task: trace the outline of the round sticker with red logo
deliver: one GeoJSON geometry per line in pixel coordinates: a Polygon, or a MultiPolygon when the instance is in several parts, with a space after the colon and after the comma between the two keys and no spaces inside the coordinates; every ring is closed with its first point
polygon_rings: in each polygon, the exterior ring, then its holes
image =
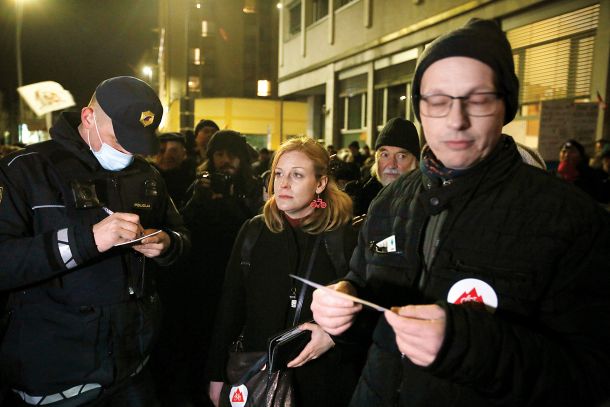
{"type": "Polygon", "coordinates": [[[248,390],[244,384],[237,386],[233,386],[230,391],[229,396],[230,405],[233,407],[244,407],[247,401],[248,397],[248,390]]]}
{"type": "Polygon", "coordinates": [[[451,288],[447,296],[447,302],[454,304],[464,304],[470,302],[474,302],[484,304],[487,310],[493,313],[498,305],[498,298],[493,288],[487,283],[481,280],[472,278],[457,281],[451,288]]]}

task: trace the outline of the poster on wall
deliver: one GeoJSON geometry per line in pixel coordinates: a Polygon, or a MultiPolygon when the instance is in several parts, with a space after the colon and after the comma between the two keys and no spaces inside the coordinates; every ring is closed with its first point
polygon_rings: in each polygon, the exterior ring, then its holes
{"type": "Polygon", "coordinates": [[[572,100],[554,100],[550,101],[543,101],[541,109],[538,149],[545,161],[557,161],[559,157],[559,152],[562,144],[569,139],[574,139],[583,145],[588,153],[592,153],[595,138],[599,104],[594,102],[588,103],[576,103],[572,100]]]}

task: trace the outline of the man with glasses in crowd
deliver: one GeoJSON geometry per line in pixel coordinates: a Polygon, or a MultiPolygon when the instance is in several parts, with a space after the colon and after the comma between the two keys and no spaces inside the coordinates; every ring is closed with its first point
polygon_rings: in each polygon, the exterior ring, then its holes
{"type": "Polygon", "coordinates": [[[366,321],[372,319],[376,324],[368,360],[350,405],[355,406],[456,406],[597,405],[610,395],[610,275],[610,217],[586,195],[541,170],[523,162],[512,137],[502,134],[502,127],[513,119],[518,109],[518,86],[510,45],[495,21],[473,20],[464,27],[438,38],[420,55],[413,82],[414,111],[421,122],[427,143],[422,152],[420,169],[386,187],[373,202],[351,263],[351,274],[332,287],[369,299],[389,309],[382,315],[363,310],[361,305],[316,289],[312,305],[315,321],[331,334],[346,337],[361,334],[366,321]]]}

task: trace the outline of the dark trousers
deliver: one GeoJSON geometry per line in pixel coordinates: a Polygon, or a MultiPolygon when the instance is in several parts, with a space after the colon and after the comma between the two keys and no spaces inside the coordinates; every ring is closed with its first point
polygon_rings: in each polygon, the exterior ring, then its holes
{"type": "MultiPolygon", "coordinates": [[[[149,370],[145,369],[137,375],[116,386],[100,391],[96,389],[68,399],[45,405],[49,407],[78,407],[82,406],[99,407],[158,407],[159,405],[151,376],[149,370]]],[[[18,395],[11,391],[9,391],[3,407],[30,407],[32,406],[22,401],[18,395]]]]}

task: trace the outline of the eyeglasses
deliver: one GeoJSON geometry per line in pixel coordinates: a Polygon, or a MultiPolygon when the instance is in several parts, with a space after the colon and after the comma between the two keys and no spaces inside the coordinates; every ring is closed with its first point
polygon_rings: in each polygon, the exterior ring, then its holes
{"type": "Polygon", "coordinates": [[[498,92],[479,92],[463,96],[453,96],[441,94],[429,95],[420,95],[417,97],[420,102],[420,113],[424,116],[435,118],[439,118],[447,116],[452,108],[453,100],[458,99],[463,103],[465,110],[468,116],[478,117],[489,116],[496,112],[497,105],[496,101],[504,95],[498,92]]]}

